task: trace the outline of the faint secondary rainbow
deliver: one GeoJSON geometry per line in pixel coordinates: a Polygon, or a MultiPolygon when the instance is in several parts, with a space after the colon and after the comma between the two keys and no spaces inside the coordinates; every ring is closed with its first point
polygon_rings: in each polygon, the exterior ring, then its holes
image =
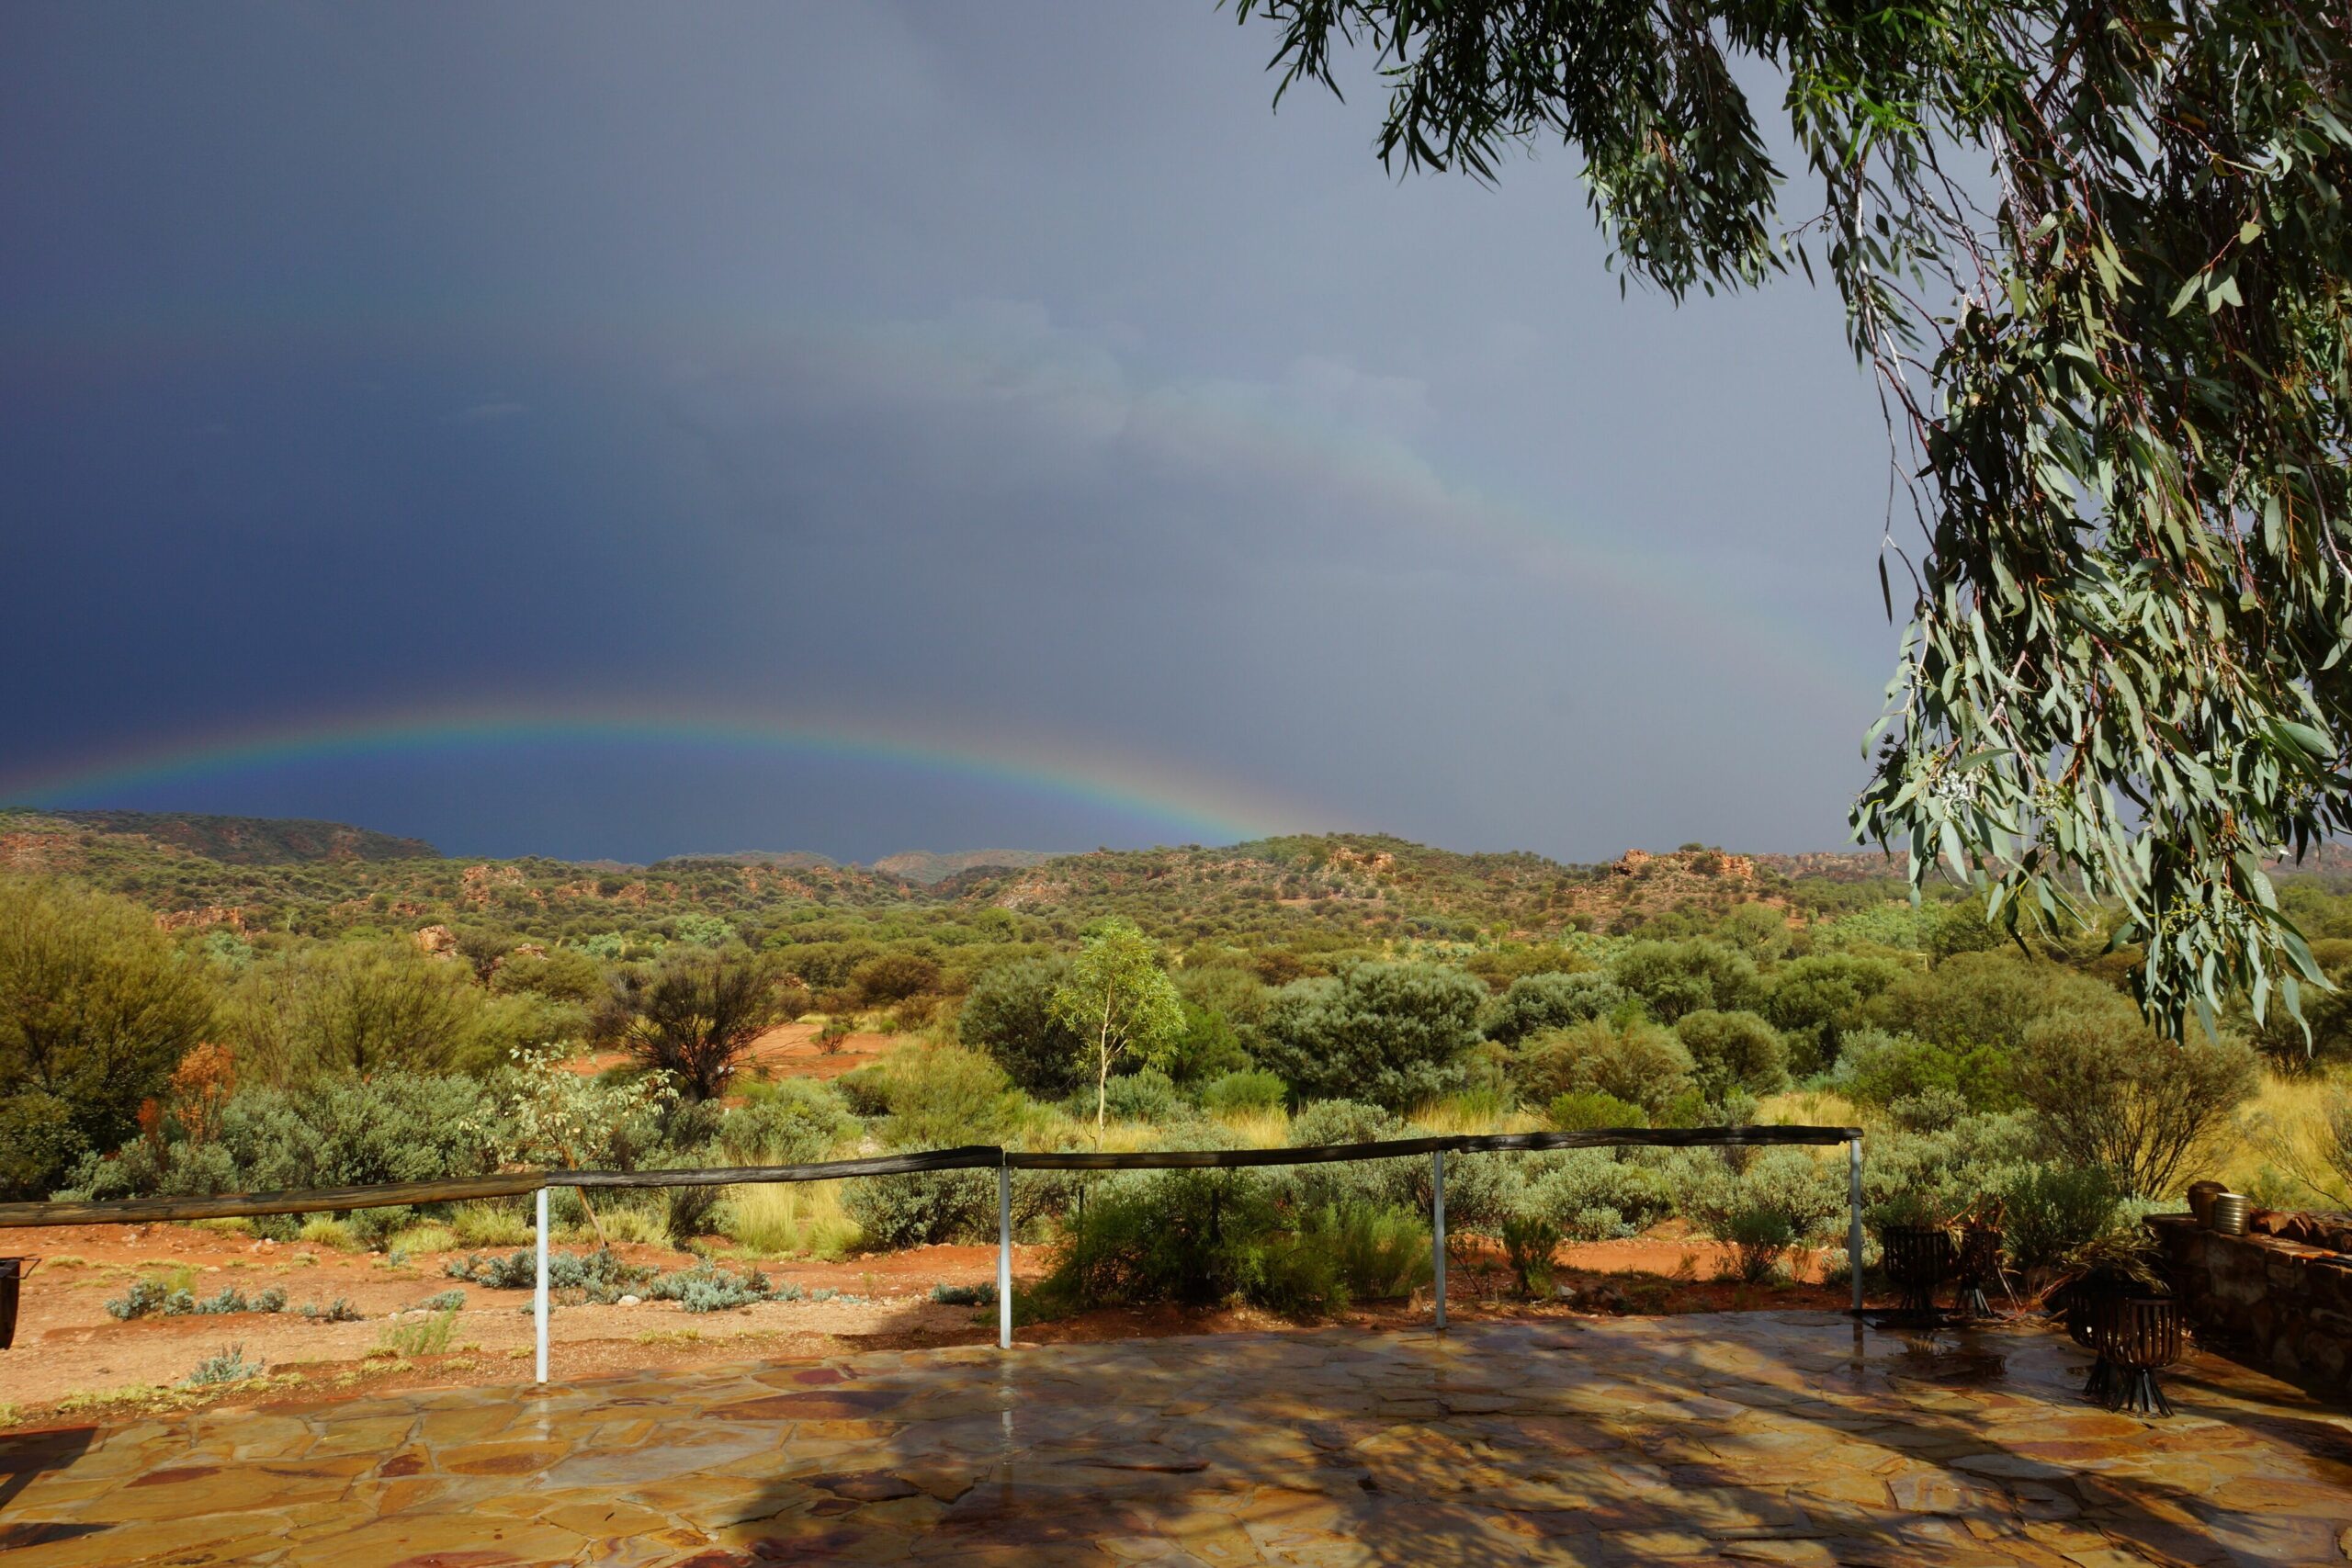
{"type": "Polygon", "coordinates": [[[1168,765],[1091,750],[1082,755],[1022,743],[967,742],[851,723],[735,715],[679,716],[609,710],[481,710],[405,713],[254,728],[137,748],[65,764],[0,773],[0,804],[61,807],[140,792],[313,762],[443,755],[541,746],[628,749],[688,747],[808,761],[880,765],[1018,790],[1168,827],[1203,842],[1230,842],[1299,826],[1310,820],[1297,807],[1229,782],[1205,779],[1168,765]]]}

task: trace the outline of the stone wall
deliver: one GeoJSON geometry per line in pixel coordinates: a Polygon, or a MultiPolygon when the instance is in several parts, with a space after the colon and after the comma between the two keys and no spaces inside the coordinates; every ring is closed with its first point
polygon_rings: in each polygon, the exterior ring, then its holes
{"type": "Polygon", "coordinates": [[[2168,1271],[2186,1305],[2189,1324],[2211,1348],[2241,1356],[2352,1399],[2352,1257],[2268,1235],[2227,1235],[2208,1230],[2185,1214],[2152,1216],[2147,1223],[2167,1261],[2168,1271]]]}

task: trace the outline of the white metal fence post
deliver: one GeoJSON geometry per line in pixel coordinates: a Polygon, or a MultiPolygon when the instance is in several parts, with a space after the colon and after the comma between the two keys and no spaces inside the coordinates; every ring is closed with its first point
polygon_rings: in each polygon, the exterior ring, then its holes
{"type": "Polygon", "coordinates": [[[1864,1283],[1863,1280],[1862,1156],[1861,1140],[1859,1135],[1849,1141],[1849,1250],[1852,1281],[1852,1311],[1859,1315],[1863,1309],[1864,1283]]]}
{"type": "Polygon", "coordinates": [[[1012,1343],[1013,1313],[1012,1306],[1011,1198],[1012,1192],[1011,1170],[1009,1166],[1001,1165],[999,1171],[1000,1244],[998,1268],[1000,1348],[1010,1349],[1012,1343]]]}
{"type": "Polygon", "coordinates": [[[1435,1310],[1435,1326],[1442,1331],[1446,1327],[1446,1278],[1443,1149],[1432,1150],[1433,1207],[1433,1289],[1435,1310]]]}
{"type": "Polygon", "coordinates": [[[536,1381],[544,1383],[548,1378],[549,1270],[548,1266],[548,1189],[542,1185],[536,1192],[536,1271],[534,1306],[536,1353],[536,1381]]]}

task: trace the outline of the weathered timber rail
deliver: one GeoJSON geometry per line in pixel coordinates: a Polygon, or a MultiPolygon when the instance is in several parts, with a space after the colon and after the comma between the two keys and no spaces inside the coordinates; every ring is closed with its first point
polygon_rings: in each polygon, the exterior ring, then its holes
{"type": "Polygon", "coordinates": [[[628,1171],[540,1170],[359,1187],[96,1201],[0,1203],[0,1229],[76,1224],[140,1224],[332,1212],[535,1195],[537,1276],[535,1295],[537,1381],[548,1380],[548,1193],[555,1188],[609,1190],[817,1181],[974,1169],[998,1172],[1000,1235],[998,1284],[1001,1348],[1012,1348],[1012,1174],[1017,1170],[1099,1171],[1260,1168],[1427,1156],[1431,1160],[1434,1325],[1445,1327],[1444,1242],[1444,1156],[1449,1153],[1498,1153],[1631,1146],[1849,1146],[1849,1255],[1852,1263],[1854,1312],[1862,1306],[1861,1128],[1796,1124],[1671,1128],[1621,1128],[1547,1133],[1445,1135],[1305,1147],[1099,1153],[1009,1150],[990,1145],[808,1164],[628,1171]]]}

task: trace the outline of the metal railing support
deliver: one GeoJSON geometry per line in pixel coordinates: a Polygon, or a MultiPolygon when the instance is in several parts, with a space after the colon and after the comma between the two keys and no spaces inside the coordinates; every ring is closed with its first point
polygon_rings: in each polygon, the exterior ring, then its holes
{"type": "Polygon", "coordinates": [[[536,1382],[545,1383],[548,1378],[549,1303],[548,1189],[542,1185],[536,1193],[536,1269],[534,1308],[536,1352],[536,1382]]]}
{"type": "Polygon", "coordinates": [[[1011,1348],[1012,1329],[1012,1231],[1011,1204],[1012,1187],[1011,1168],[1000,1165],[998,1186],[1000,1229],[998,1272],[1000,1349],[1011,1348]]]}
{"type": "Polygon", "coordinates": [[[1857,1315],[1862,1312],[1864,1296],[1863,1251],[1862,1143],[1859,1134],[1849,1142],[1849,1266],[1852,1277],[1852,1310],[1857,1315]]]}
{"type": "Polygon", "coordinates": [[[1446,1280],[1444,1190],[1444,1150],[1432,1150],[1432,1235],[1433,1289],[1436,1329],[1442,1330],[1446,1327],[1446,1280]]]}

